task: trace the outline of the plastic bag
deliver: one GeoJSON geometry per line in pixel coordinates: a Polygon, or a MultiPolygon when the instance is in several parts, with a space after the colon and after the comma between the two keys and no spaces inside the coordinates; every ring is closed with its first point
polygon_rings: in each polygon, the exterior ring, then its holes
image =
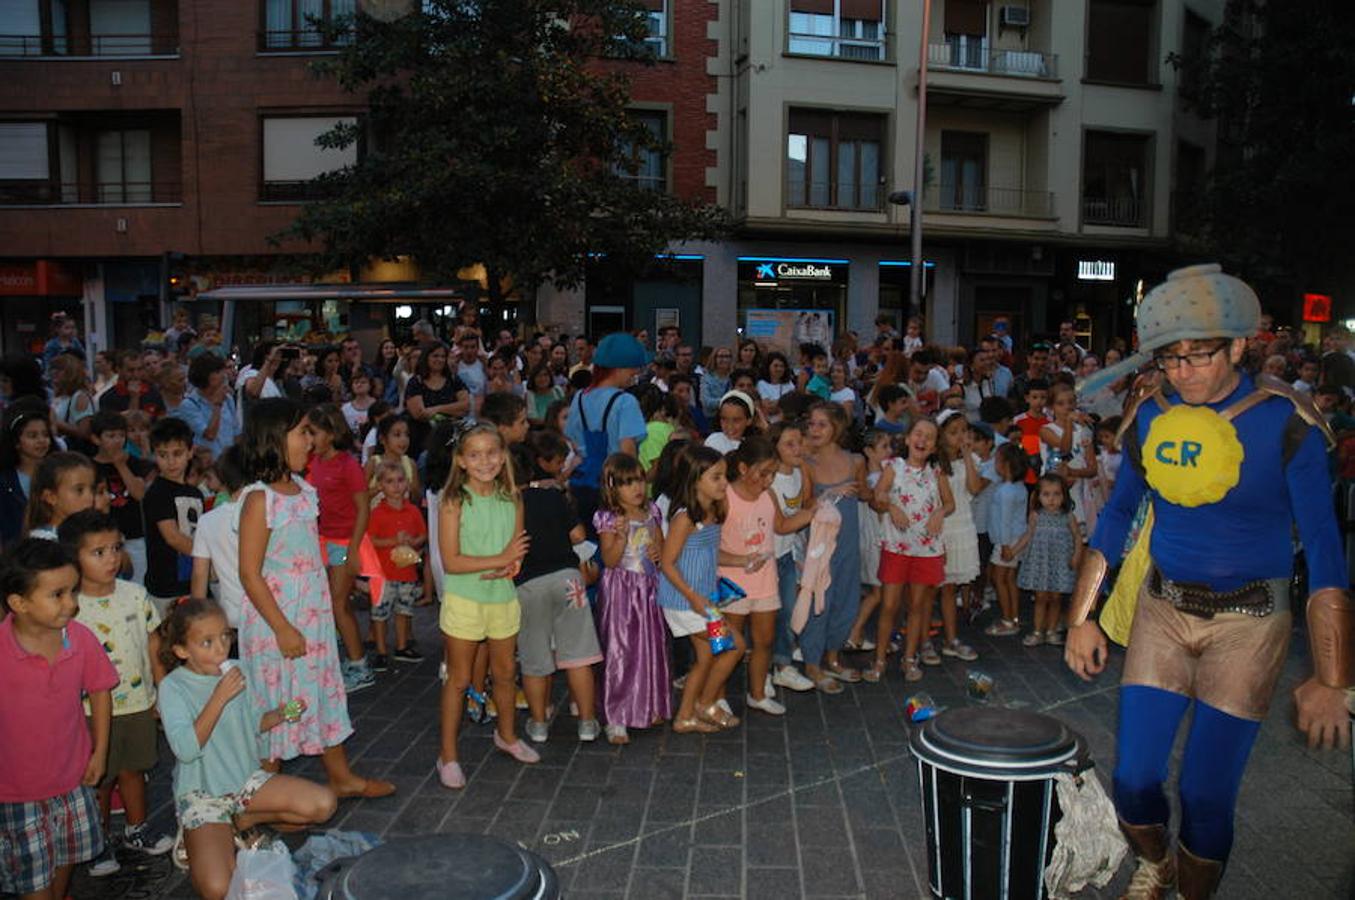
{"type": "Polygon", "coordinates": [[[312,834],[301,847],[296,850],[293,859],[296,866],[295,886],[299,900],[313,900],[319,893],[319,878],[338,860],[355,858],[380,845],[382,841],[376,834],[368,832],[330,830],[320,834],[312,834]]]}
{"type": "Polygon", "coordinates": [[[277,842],[266,849],[242,849],[237,853],[235,869],[226,894],[226,900],[299,900],[294,886],[295,866],[289,852],[284,844],[277,842]]]}

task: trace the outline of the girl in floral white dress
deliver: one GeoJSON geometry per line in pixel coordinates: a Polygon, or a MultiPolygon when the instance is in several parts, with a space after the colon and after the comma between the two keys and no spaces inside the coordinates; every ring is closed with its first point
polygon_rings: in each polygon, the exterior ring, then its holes
{"type": "Polygon", "coordinates": [[[286,722],[264,734],[260,749],[266,770],[277,771],[280,761],[303,755],[321,755],[331,788],[341,797],[382,797],[396,790],[389,782],[361,778],[350,769],[342,742],[352,733],[337,651],[335,628],[318,536],[318,502],[315,490],[299,477],[313,449],[302,406],[284,398],[260,400],[252,409],[243,434],[244,469],[253,482],[240,497],[240,574],[248,602],[242,605],[240,635],[241,661],[259,716],[293,700],[304,701],[308,713],[296,722],[286,722]]]}
{"type": "Polygon", "coordinates": [[[875,672],[883,672],[890,633],[906,589],[908,617],[903,669],[906,681],[917,681],[923,676],[917,655],[925,637],[937,588],[944,582],[945,546],[942,536],[945,518],[955,510],[950,482],[933,463],[939,432],[933,420],[921,417],[913,422],[905,438],[905,457],[890,460],[876,489],[876,503],[885,510],[879,578],[883,586],[883,610],[878,623],[875,672]]]}
{"type": "MultiPolygon", "coordinates": [[[[970,449],[970,426],[962,410],[944,410],[937,418],[940,433],[938,455],[941,470],[948,478],[956,509],[946,517],[942,537],[945,548],[944,580],[940,593],[945,641],[940,654],[969,662],[977,659],[976,651],[959,639],[957,627],[957,590],[977,580],[981,568],[977,531],[972,512],[972,500],[988,483],[979,473],[977,459],[970,449]]],[[[922,647],[921,656],[924,665],[938,665],[942,660],[928,640],[922,647]]]]}

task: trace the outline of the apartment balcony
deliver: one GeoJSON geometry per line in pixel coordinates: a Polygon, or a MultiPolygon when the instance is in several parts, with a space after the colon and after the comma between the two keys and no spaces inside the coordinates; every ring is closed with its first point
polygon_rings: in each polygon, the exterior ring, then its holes
{"type": "Polygon", "coordinates": [[[1138,198],[1126,197],[1109,198],[1084,197],[1082,203],[1083,225],[1141,229],[1148,227],[1148,213],[1146,203],[1138,198]]]}
{"type": "Polygon", "coordinates": [[[953,42],[928,45],[928,99],[931,104],[1022,112],[1061,103],[1064,96],[1058,73],[1058,57],[1053,54],[1030,50],[992,49],[984,43],[953,42]]]}
{"type": "Polygon", "coordinates": [[[1052,192],[990,186],[964,186],[948,185],[943,183],[938,190],[929,189],[924,192],[924,211],[1035,218],[1046,218],[1054,216],[1054,196],[1052,192]]]}
{"type": "Polygon", "coordinates": [[[180,181],[154,181],[25,182],[21,181],[0,182],[0,207],[67,206],[118,206],[173,205],[182,203],[183,191],[180,181]]]}
{"type": "Polygon", "coordinates": [[[0,23],[0,58],[82,59],[87,58],[141,58],[174,57],[179,55],[178,0],[123,0],[114,4],[103,0],[69,0],[63,4],[53,4],[51,16],[40,16],[38,3],[22,4],[17,16],[10,16],[0,23]]]}

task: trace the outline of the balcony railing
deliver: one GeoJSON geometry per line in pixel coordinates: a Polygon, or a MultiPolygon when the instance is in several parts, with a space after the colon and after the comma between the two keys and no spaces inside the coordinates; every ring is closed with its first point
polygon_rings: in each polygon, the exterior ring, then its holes
{"type": "Polygon", "coordinates": [[[325,183],[313,180],[303,181],[270,181],[262,183],[260,189],[260,200],[268,202],[306,202],[325,199],[333,195],[333,188],[325,183]]]}
{"type": "Polygon", "coordinates": [[[1147,226],[1145,205],[1140,199],[1124,197],[1110,199],[1106,198],[1083,197],[1083,223],[1087,225],[1142,228],[1147,226]]]}
{"type": "Polygon", "coordinates": [[[266,30],[258,33],[258,48],[260,52],[311,52],[332,51],[351,44],[353,37],[351,31],[343,32],[331,39],[313,27],[293,30],[266,30]]]}
{"type": "Polygon", "coordinates": [[[59,205],[102,205],[111,206],[182,202],[182,184],[176,181],[157,180],[138,182],[115,182],[93,183],[37,181],[16,181],[0,182],[0,206],[59,205]]]}
{"type": "Polygon", "coordinates": [[[924,194],[924,209],[933,212],[956,213],[1043,218],[1052,217],[1054,208],[1054,196],[1052,192],[990,186],[953,185],[942,183],[937,190],[929,188],[924,194]]]}
{"type": "Polygon", "coordinates": [[[930,67],[943,70],[971,71],[976,73],[1037,78],[1057,78],[1057,55],[1037,51],[990,49],[975,43],[943,43],[929,45],[928,62],[930,67]]]}
{"type": "Polygon", "coordinates": [[[854,37],[839,37],[799,33],[790,33],[788,48],[790,52],[810,55],[867,61],[883,61],[886,57],[885,39],[869,39],[854,37]]]}
{"type": "Polygon", "coordinates": [[[875,183],[860,184],[839,182],[833,183],[812,182],[807,184],[803,181],[788,180],[786,192],[787,206],[792,208],[875,212],[883,209],[885,191],[875,183]]]}
{"type": "Polygon", "coordinates": [[[177,55],[179,51],[178,32],[158,32],[143,34],[37,35],[0,34],[0,57],[112,57],[177,55]]]}

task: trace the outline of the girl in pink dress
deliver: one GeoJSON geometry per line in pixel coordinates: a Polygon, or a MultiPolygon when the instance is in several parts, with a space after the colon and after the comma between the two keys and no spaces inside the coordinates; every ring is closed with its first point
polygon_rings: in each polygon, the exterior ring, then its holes
{"type": "Polygon", "coordinates": [[[242,441],[245,472],[254,481],[240,497],[240,576],[248,600],[242,607],[239,641],[242,664],[259,716],[293,700],[303,701],[308,712],[296,722],[285,722],[262,737],[261,752],[266,770],[277,771],[280,761],[303,755],[321,755],[332,788],[339,797],[382,797],[395,792],[393,783],[359,777],[350,769],[343,743],[352,732],[337,650],[334,621],[318,534],[318,502],[315,490],[299,477],[314,448],[301,406],[286,398],[260,400],[251,410],[242,441]]]}

